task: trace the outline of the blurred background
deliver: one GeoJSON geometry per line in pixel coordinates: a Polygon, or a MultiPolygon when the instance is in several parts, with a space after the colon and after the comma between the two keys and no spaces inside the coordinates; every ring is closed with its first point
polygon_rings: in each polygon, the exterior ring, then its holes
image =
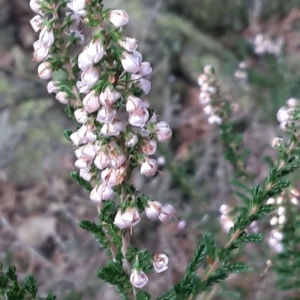
{"type": "MultiPolygon", "coordinates": [[[[224,244],[226,228],[232,223],[230,217],[219,219],[226,209],[239,205],[229,184],[233,171],[223,156],[217,127],[209,124],[198,99],[199,91],[197,79],[206,64],[214,66],[225,97],[234,103],[234,119],[236,131],[244,136],[243,143],[251,152],[247,162],[247,171],[255,175],[255,182],[260,182],[268,172],[263,156],[277,157],[270,145],[272,138],[280,134],[276,117],[277,110],[285,104],[287,99],[300,97],[300,0],[184,0],[106,0],[106,8],[113,7],[125,9],[131,17],[125,33],[138,39],[140,53],[153,64],[152,90],[148,98],[162,120],[168,121],[174,131],[171,143],[161,147],[159,153],[162,172],[149,181],[135,173],[133,180],[138,188],[161,203],[171,203],[175,206],[180,223],[172,222],[166,225],[145,221],[133,233],[134,245],[147,248],[154,253],[165,252],[170,256],[170,269],[165,273],[151,276],[147,288],[156,296],[180,279],[199,240],[207,229],[216,234],[218,246],[224,244]]],[[[42,294],[51,291],[64,300],[120,299],[111,288],[96,278],[98,268],[106,263],[107,257],[92,236],[80,229],[77,223],[85,218],[97,222],[97,208],[89,201],[87,193],[70,178],[70,173],[74,168],[74,147],[62,136],[65,128],[75,129],[75,124],[65,115],[63,106],[47,93],[46,86],[36,75],[37,64],[32,61],[32,43],[37,39],[28,22],[35,14],[29,9],[28,0],[0,0],[0,230],[0,260],[6,265],[15,264],[21,279],[30,272],[36,276],[42,294]]],[[[265,243],[248,245],[236,258],[249,263],[253,271],[241,275],[231,276],[202,299],[284,299],[288,293],[275,290],[276,275],[271,266],[267,268],[266,262],[274,258],[278,249],[267,242],[272,228],[269,217],[252,229],[265,233],[265,243]]],[[[299,183],[296,175],[293,181],[296,188],[299,183]]]]}

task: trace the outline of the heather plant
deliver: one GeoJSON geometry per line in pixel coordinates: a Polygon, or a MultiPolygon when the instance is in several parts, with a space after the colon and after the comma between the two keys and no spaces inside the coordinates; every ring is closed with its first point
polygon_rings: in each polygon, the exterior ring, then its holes
{"type": "MultiPolygon", "coordinates": [[[[151,294],[146,290],[149,273],[154,272],[163,277],[170,261],[167,253],[152,253],[147,249],[139,249],[131,243],[131,235],[143,218],[150,222],[178,222],[174,206],[170,204],[163,204],[163,199],[153,199],[137,189],[131,181],[132,175],[137,172],[146,177],[161,176],[156,156],[158,143],[168,142],[173,134],[169,125],[157,115],[146,98],[152,86],[148,78],[152,71],[150,63],[144,60],[138,49],[138,40],[125,35],[123,29],[129,23],[129,15],[125,10],[105,8],[101,0],[30,0],[30,7],[37,14],[30,22],[34,31],[39,33],[39,38],[33,45],[34,49],[33,60],[39,63],[37,72],[40,78],[48,81],[47,90],[55,95],[55,99],[65,106],[66,113],[77,125],[77,131],[65,130],[65,136],[75,147],[75,170],[71,176],[88,191],[90,200],[95,203],[95,212],[99,217],[98,224],[85,219],[80,223],[81,227],[94,235],[101,246],[106,250],[110,258],[106,265],[99,268],[98,278],[116,287],[121,299],[151,299],[151,294]]],[[[241,273],[249,270],[249,265],[237,259],[236,253],[246,244],[262,242],[263,237],[261,233],[249,231],[249,227],[256,221],[264,218],[275,210],[277,203],[271,201],[282,194],[287,199],[291,189],[288,176],[300,167],[299,127],[300,111],[297,101],[288,101],[288,107],[282,108],[277,115],[285,134],[284,138],[275,138],[271,145],[279,152],[276,161],[269,160],[269,173],[263,181],[253,184],[253,177],[245,168],[248,151],[242,146],[242,137],[235,134],[232,117],[233,105],[223,94],[212,66],[206,66],[199,78],[199,101],[210,125],[219,130],[225,157],[232,165],[234,177],[232,181],[236,196],[242,199],[227,227],[227,238],[224,246],[217,246],[216,239],[211,232],[206,232],[200,241],[181,279],[156,299],[195,299],[200,296],[204,299],[211,299],[212,288],[233,273],[241,273]]],[[[282,205],[288,216],[274,237],[283,242],[278,247],[278,275],[289,273],[291,278],[298,278],[297,267],[297,243],[300,237],[294,238],[294,233],[299,234],[295,224],[298,218],[294,207],[286,200],[282,205]],[[295,265],[291,266],[285,262],[294,256],[295,265]]],[[[36,299],[36,284],[31,277],[23,285],[18,283],[14,269],[10,268],[7,272],[0,269],[0,295],[4,295],[5,299],[36,299]]],[[[298,281],[285,277],[288,283],[281,282],[283,287],[296,288],[298,281]]],[[[50,294],[47,299],[55,299],[50,294]]]]}

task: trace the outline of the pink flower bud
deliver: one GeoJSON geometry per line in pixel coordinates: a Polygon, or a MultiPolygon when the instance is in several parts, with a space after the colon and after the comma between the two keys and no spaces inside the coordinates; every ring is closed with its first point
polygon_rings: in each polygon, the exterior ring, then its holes
{"type": "Polygon", "coordinates": [[[93,90],[86,95],[83,100],[83,105],[85,109],[88,113],[91,113],[97,111],[99,108],[100,107],[99,96],[96,95],[94,90],[93,90]]]}
{"type": "Polygon", "coordinates": [[[57,93],[59,90],[57,85],[60,83],[57,81],[49,81],[47,85],[47,90],[49,94],[53,93],[57,93]]]}
{"type": "Polygon", "coordinates": [[[168,269],[168,265],[169,259],[167,255],[165,254],[155,254],[154,257],[153,262],[153,266],[156,272],[159,273],[160,273],[168,269]]]}
{"type": "Polygon", "coordinates": [[[163,206],[162,209],[161,213],[160,213],[159,217],[158,217],[161,222],[165,222],[169,220],[171,217],[175,215],[175,211],[174,207],[170,204],[167,204],[163,206]]]}
{"type": "Polygon", "coordinates": [[[43,20],[42,19],[40,15],[37,15],[33,17],[30,21],[30,23],[34,31],[37,32],[40,30],[41,30],[43,20]]]}
{"type": "Polygon", "coordinates": [[[140,171],[142,175],[149,176],[154,176],[156,174],[157,170],[157,163],[155,159],[149,158],[146,157],[144,162],[141,165],[140,171]]]}
{"type": "Polygon", "coordinates": [[[64,104],[68,104],[69,100],[68,95],[66,92],[60,91],[56,93],[55,99],[58,100],[60,103],[64,104]]]}
{"type": "Polygon", "coordinates": [[[116,114],[116,110],[112,109],[108,106],[104,106],[98,111],[96,120],[101,123],[111,123],[114,119],[116,114]]]}
{"type": "Polygon", "coordinates": [[[97,186],[91,191],[90,196],[90,200],[92,200],[94,202],[99,203],[103,200],[107,200],[111,199],[114,195],[114,192],[112,188],[103,183],[101,183],[101,184],[97,186]]]}
{"type": "Polygon", "coordinates": [[[157,136],[158,141],[163,142],[167,141],[171,138],[172,134],[172,131],[169,127],[169,126],[166,122],[162,121],[158,123],[157,123],[155,127],[155,129],[157,136]]]}
{"type": "Polygon", "coordinates": [[[105,106],[110,106],[116,102],[121,96],[121,94],[113,89],[112,87],[106,87],[104,91],[100,94],[99,99],[100,99],[100,103],[105,106]]]}
{"type": "Polygon", "coordinates": [[[130,281],[132,285],[136,288],[141,288],[145,286],[148,281],[148,277],[147,276],[143,271],[139,271],[135,269],[131,272],[130,279],[130,281]]]}
{"type": "Polygon", "coordinates": [[[34,60],[38,62],[44,61],[48,56],[49,52],[49,48],[44,46],[39,40],[33,43],[34,52],[33,59],[34,60]]]}
{"type": "Polygon", "coordinates": [[[134,207],[129,207],[122,213],[120,209],[115,216],[114,225],[121,229],[131,228],[139,223],[141,219],[138,210],[134,207]]]}
{"type": "Polygon", "coordinates": [[[109,21],[116,27],[122,27],[128,24],[129,20],[129,17],[126,11],[122,10],[112,10],[109,15],[109,21]]]}
{"type": "Polygon", "coordinates": [[[38,67],[38,71],[37,69],[38,75],[42,80],[48,80],[50,79],[52,75],[52,71],[50,62],[46,61],[44,62],[42,62],[38,67]]]}
{"type": "Polygon", "coordinates": [[[142,76],[146,76],[152,73],[152,68],[149,62],[142,62],[139,69],[139,74],[142,76]]]}
{"type": "Polygon", "coordinates": [[[160,202],[156,201],[148,201],[147,206],[145,208],[145,213],[148,218],[152,220],[156,220],[160,214],[162,209],[162,206],[160,202]]]}
{"type": "Polygon", "coordinates": [[[103,57],[105,54],[105,50],[102,43],[99,39],[96,39],[88,44],[84,51],[94,64],[98,63],[103,57]]]}
{"type": "Polygon", "coordinates": [[[99,78],[99,73],[98,68],[91,66],[89,67],[88,67],[82,72],[81,77],[81,78],[85,85],[86,85],[91,88],[97,82],[99,78]]]}
{"type": "Polygon", "coordinates": [[[79,108],[74,111],[74,116],[77,122],[81,124],[86,124],[89,119],[89,118],[85,109],[83,108],[79,108]]]}
{"type": "Polygon", "coordinates": [[[138,46],[137,43],[137,40],[134,38],[126,37],[121,40],[119,40],[119,45],[124,49],[129,52],[135,51],[138,46]]]}
{"type": "Polygon", "coordinates": [[[47,27],[43,27],[41,31],[39,36],[39,40],[40,42],[43,46],[48,48],[52,46],[54,42],[55,39],[54,38],[53,30],[51,28],[49,31],[47,27]]]}
{"type": "Polygon", "coordinates": [[[140,60],[137,56],[132,53],[127,53],[129,52],[124,51],[121,58],[121,61],[123,68],[126,72],[133,73],[133,74],[138,72],[140,67],[140,60]]]}
{"type": "Polygon", "coordinates": [[[156,140],[149,140],[145,139],[142,145],[142,149],[143,153],[147,155],[151,155],[155,154],[155,153],[157,149],[157,144],[156,140]]]}

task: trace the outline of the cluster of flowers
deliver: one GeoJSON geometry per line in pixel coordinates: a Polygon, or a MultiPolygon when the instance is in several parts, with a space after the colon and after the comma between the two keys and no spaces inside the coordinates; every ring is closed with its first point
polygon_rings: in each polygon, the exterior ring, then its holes
{"type": "Polygon", "coordinates": [[[274,55],[275,56],[279,56],[282,51],[282,49],[284,45],[284,41],[283,37],[279,37],[275,39],[272,39],[266,35],[262,34],[259,34],[255,36],[255,37],[252,41],[253,46],[254,48],[254,52],[259,55],[268,54],[274,55]]]}
{"type": "MultiPolygon", "coordinates": [[[[284,106],[279,109],[277,113],[277,119],[280,124],[280,128],[285,131],[291,126],[294,120],[293,116],[293,112],[294,112],[296,107],[300,107],[299,106],[300,103],[298,99],[294,98],[291,98],[287,100],[287,106],[284,106]]],[[[274,143],[276,146],[275,140],[274,143]]]]}
{"type": "Polygon", "coordinates": [[[268,243],[271,249],[276,252],[280,253],[284,251],[282,241],[284,236],[281,230],[282,227],[286,221],[287,217],[286,216],[286,209],[284,205],[285,201],[289,201],[294,205],[298,205],[299,201],[298,200],[300,193],[297,189],[292,189],[283,193],[276,198],[268,198],[267,204],[275,205],[276,209],[273,217],[271,218],[270,223],[271,226],[276,228],[272,230],[268,239],[268,243]]]}
{"type": "Polygon", "coordinates": [[[198,78],[198,83],[200,87],[199,101],[203,108],[204,113],[208,116],[208,124],[215,124],[219,125],[222,124],[222,120],[219,115],[217,111],[217,103],[216,103],[218,96],[218,90],[217,81],[213,71],[213,69],[210,65],[204,66],[203,72],[198,78]]]}
{"type": "MultiPolygon", "coordinates": [[[[30,0],[30,6],[37,15],[30,21],[35,32],[40,31],[39,38],[34,44],[34,60],[41,63],[38,67],[38,74],[41,79],[48,80],[52,79],[54,51],[56,43],[61,43],[61,35],[65,34],[70,36],[72,32],[76,39],[76,47],[83,46],[82,50],[69,61],[72,70],[76,69],[80,70],[74,79],[75,83],[67,91],[62,82],[50,80],[47,86],[48,92],[56,94],[55,98],[63,104],[68,104],[74,108],[74,117],[81,127],[70,135],[70,139],[77,148],[75,152],[76,160],[75,165],[79,170],[79,176],[91,185],[90,199],[98,204],[114,197],[116,188],[128,180],[133,169],[139,165],[141,175],[153,176],[157,173],[158,167],[157,159],[153,157],[157,149],[157,143],[167,141],[171,138],[172,132],[167,123],[163,121],[157,122],[157,116],[143,97],[150,92],[151,82],[144,77],[151,74],[152,70],[149,62],[143,61],[141,53],[136,50],[138,46],[136,39],[122,35],[122,29],[129,21],[129,15],[124,10],[111,10],[102,16],[104,22],[106,18],[115,30],[108,31],[101,25],[99,31],[93,35],[93,39],[85,44],[85,37],[78,28],[84,24],[89,24],[88,2],[83,0],[71,0],[66,4],[70,11],[65,15],[71,20],[69,28],[59,31],[57,24],[52,28],[47,16],[53,8],[53,19],[55,15],[55,7],[51,7],[44,0],[30,0]],[[100,86],[99,82],[105,79],[106,83],[100,86]],[[45,6],[48,10],[45,15],[45,6]]],[[[131,228],[140,222],[140,214],[133,202],[125,210],[119,209],[115,217],[114,224],[121,229],[131,228]]],[[[163,222],[169,220],[175,213],[173,206],[169,204],[163,205],[157,201],[148,201],[144,212],[149,219],[158,219],[163,222]]],[[[148,280],[147,276],[140,270],[133,270],[130,278],[133,285],[139,288],[145,285],[148,280]]],[[[155,255],[153,264],[156,272],[161,272],[167,269],[168,259],[165,254],[155,255]]]]}

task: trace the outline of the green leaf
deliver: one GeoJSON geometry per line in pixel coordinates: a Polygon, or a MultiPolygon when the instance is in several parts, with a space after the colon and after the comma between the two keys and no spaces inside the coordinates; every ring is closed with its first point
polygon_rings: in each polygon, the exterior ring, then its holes
{"type": "Polygon", "coordinates": [[[237,241],[242,242],[247,242],[245,243],[252,242],[262,242],[263,240],[263,235],[261,234],[252,233],[248,234],[245,232],[241,235],[240,235],[237,241]]]}
{"type": "Polygon", "coordinates": [[[139,300],[150,300],[151,298],[150,294],[144,291],[139,291],[136,296],[136,299],[139,300]]]}
{"type": "Polygon", "coordinates": [[[68,117],[72,119],[73,120],[75,120],[74,115],[74,107],[70,105],[67,105],[65,109],[65,111],[68,117]]]}
{"type": "Polygon", "coordinates": [[[64,134],[63,132],[65,138],[69,141],[71,141],[70,136],[73,132],[72,131],[71,129],[64,130],[64,134]]]}
{"type": "Polygon", "coordinates": [[[24,287],[26,291],[28,291],[33,297],[37,297],[36,296],[38,289],[37,284],[34,278],[32,277],[34,276],[29,276],[25,278],[25,287],[24,287]]]}

